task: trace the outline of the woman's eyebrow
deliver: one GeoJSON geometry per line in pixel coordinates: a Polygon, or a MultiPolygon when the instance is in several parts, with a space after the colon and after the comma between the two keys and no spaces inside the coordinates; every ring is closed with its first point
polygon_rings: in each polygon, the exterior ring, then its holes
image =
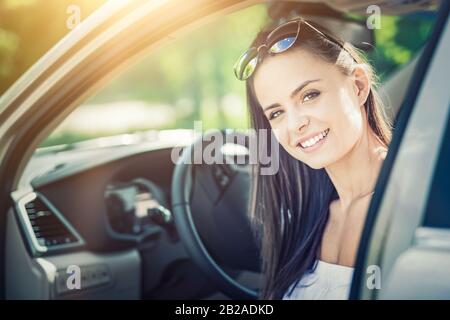
{"type": "Polygon", "coordinates": [[[294,96],[298,93],[305,87],[311,83],[323,80],[321,79],[314,79],[312,80],[308,80],[304,82],[300,85],[294,90],[293,90],[291,94],[291,98],[296,97],[294,96]]]}
{"type": "MultiPolygon", "coordinates": [[[[297,94],[304,88],[311,83],[323,80],[321,79],[311,79],[313,80],[308,80],[299,85],[296,89],[293,90],[290,96],[292,97],[290,98],[294,98],[296,94],[297,94]]],[[[272,109],[280,106],[280,104],[278,103],[274,103],[264,108],[264,112],[270,109],[272,109]]]]}

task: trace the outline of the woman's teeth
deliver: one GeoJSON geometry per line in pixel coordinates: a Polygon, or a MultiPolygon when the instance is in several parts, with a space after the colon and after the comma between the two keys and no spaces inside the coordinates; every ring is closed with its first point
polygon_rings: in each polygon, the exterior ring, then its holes
{"type": "Polygon", "coordinates": [[[327,129],[317,135],[299,144],[303,148],[308,148],[313,146],[321,140],[326,137],[329,132],[329,129],[327,129]]]}

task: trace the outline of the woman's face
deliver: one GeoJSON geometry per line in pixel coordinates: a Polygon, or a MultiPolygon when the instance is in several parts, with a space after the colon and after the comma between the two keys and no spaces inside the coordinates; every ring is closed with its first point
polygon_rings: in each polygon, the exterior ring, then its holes
{"type": "Polygon", "coordinates": [[[282,54],[266,57],[255,72],[254,77],[254,86],[256,97],[280,144],[295,158],[316,169],[326,167],[336,162],[345,156],[358,142],[363,135],[365,116],[362,106],[367,98],[367,78],[360,67],[351,75],[347,76],[334,65],[328,63],[316,57],[307,51],[295,48],[282,54]]]}

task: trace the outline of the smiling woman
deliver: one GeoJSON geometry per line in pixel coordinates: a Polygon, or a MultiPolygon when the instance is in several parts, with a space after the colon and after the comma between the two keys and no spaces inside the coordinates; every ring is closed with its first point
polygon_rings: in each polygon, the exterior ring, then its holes
{"type": "Polygon", "coordinates": [[[356,253],[370,198],[391,137],[390,125],[383,111],[384,107],[378,97],[372,69],[357,50],[323,28],[300,19],[283,23],[275,29],[269,28],[259,33],[249,50],[239,60],[235,67],[237,78],[247,79],[247,92],[253,126],[257,129],[271,129],[281,146],[279,161],[280,170],[272,176],[255,176],[253,183],[253,221],[257,228],[262,224],[262,243],[263,271],[267,280],[260,296],[264,299],[344,299],[348,296],[356,253]]]}

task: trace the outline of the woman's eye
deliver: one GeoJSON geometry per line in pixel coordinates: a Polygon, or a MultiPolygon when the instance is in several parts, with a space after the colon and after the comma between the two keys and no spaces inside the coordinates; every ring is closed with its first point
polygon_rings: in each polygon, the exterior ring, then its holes
{"type": "Polygon", "coordinates": [[[320,95],[320,92],[316,91],[309,91],[311,92],[307,92],[303,97],[303,102],[306,102],[315,98],[320,95]]]}
{"type": "Polygon", "coordinates": [[[269,116],[269,120],[272,120],[276,118],[280,115],[282,111],[280,110],[272,112],[271,112],[269,116]]]}

